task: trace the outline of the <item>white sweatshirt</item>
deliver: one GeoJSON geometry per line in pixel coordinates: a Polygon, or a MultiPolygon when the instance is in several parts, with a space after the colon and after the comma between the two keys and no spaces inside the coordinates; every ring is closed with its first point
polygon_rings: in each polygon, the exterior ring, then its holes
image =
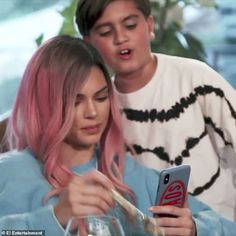
{"type": "Polygon", "coordinates": [[[204,63],[196,60],[177,57],[160,54],[154,54],[158,59],[158,65],[155,73],[150,82],[141,89],[133,93],[123,94],[116,91],[122,113],[122,119],[125,137],[128,142],[132,144],[137,154],[137,158],[147,166],[160,170],[174,165],[187,164],[191,165],[191,175],[189,185],[189,192],[204,202],[208,204],[215,210],[230,219],[235,221],[236,197],[236,157],[235,153],[236,149],[236,91],[216,72],[204,63]]]}

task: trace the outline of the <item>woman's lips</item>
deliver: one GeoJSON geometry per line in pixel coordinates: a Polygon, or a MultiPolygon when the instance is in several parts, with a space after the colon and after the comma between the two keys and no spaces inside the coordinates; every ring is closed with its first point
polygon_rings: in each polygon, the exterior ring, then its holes
{"type": "Polygon", "coordinates": [[[100,125],[91,125],[93,126],[88,126],[81,128],[81,130],[89,134],[94,134],[98,133],[100,129],[100,125]]]}

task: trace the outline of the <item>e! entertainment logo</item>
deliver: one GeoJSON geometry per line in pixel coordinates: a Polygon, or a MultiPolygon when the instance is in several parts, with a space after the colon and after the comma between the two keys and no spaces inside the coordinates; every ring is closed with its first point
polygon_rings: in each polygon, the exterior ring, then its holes
{"type": "Polygon", "coordinates": [[[1,232],[1,236],[45,236],[45,230],[2,230],[1,232]]]}

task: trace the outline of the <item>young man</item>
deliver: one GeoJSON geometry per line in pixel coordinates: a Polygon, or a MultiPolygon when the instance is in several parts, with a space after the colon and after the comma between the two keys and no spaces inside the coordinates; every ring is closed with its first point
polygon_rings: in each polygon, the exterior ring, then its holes
{"type": "Polygon", "coordinates": [[[209,205],[215,210],[230,219],[235,221],[236,190],[233,181],[233,168],[228,167],[231,162],[236,162],[235,154],[236,148],[236,92],[222,77],[204,63],[194,60],[160,54],[152,53],[150,49],[150,42],[153,38],[154,22],[151,12],[149,0],[80,0],[76,12],[76,22],[81,33],[85,40],[89,42],[99,50],[107,64],[114,72],[114,82],[122,114],[125,138],[133,147],[137,154],[138,159],[148,166],[159,170],[173,165],[190,164],[192,169],[189,187],[190,193],[209,205]],[[221,155],[225,150],[230,151],[232,155],[221,155]]]}

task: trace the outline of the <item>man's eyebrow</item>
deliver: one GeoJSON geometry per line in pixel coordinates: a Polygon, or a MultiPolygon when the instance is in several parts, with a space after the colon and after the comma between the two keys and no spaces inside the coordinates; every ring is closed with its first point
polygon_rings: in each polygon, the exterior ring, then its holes
{"type": "Polygon", "coordinates": [[[94,31],[98,31],[100,29],[104,27],[112,27],[112,23],[107,22],[103,22],[105,23],[98,24],[94,27],[94,31]]]}
{"type": "MultiPolygon", "coordinates": [[[[95,31],[99,30],[100,28],[107,27],[111,27],[112,25],[112,23],[110,22],[106,22],[99,24],[95,25],[94,30],[95,31]]],[[[124,22],[128,20],[133,19],[139,18],[139,15],[135,14],[131,14],[133,15],[129,15],[123,19],[122,18],[122,22],[124,22]]]]}
{"type": "Polygon", "coordinates": [[[133,15],[130,15],[126,17],[121,21],[123,22],[131,19],[135,19],[139,18],[139,15],[135,14],[131,14],[133,15]]]}

